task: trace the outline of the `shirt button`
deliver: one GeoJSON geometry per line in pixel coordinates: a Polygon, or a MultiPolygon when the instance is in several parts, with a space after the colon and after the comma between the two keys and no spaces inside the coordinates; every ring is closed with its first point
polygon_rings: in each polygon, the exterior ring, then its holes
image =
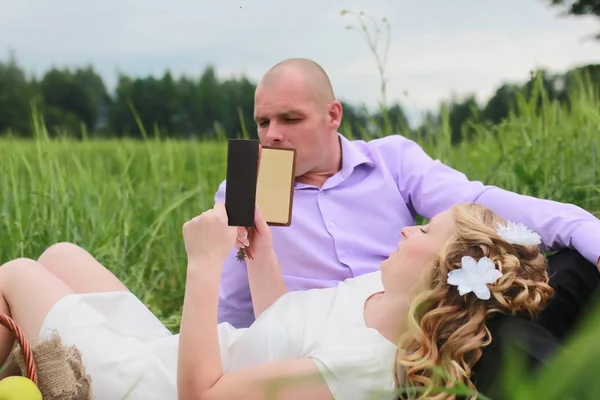
{"type": "Polygon", "coordinates": [[[320,195],[324,195],[326,193],[324,191],[320,191],[319,193],[320,195]]]}
{"type": "Polygon", "coordinates": [[[335,227],[336,225],[336,223],[332,221],[330,221],[329,224],[331,227],[335,227]]]}

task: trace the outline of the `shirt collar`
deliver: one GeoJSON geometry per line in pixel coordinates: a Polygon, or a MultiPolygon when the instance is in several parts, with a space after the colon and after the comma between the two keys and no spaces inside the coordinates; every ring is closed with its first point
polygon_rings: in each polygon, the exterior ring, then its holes
{"type": "Polygon", "coordinates": [[[357,167],[364,164],[370,167],[374,166],[373,161],[368,158],[363,149],[361,149],[359,145],[360,141],[351,141],[342,135],[343,134],[337,133],[340,140],[342,159],[342,166],[340,172],[345,180],[347,179],[354,170],[357,167]]]}
{"type": "MultiPolygon", "coordinates": [[[[359,145],[360,141],[351,141],[346,138],[342,134],[338,133],[338,137],[340,142],[342,159],[342,165],[340,170],[326,181],[322,188],[324,189],[334,187],[349,177],[358,166],[365,165],[372,168],[375,165],[373,161],[368,158],[364,151],[359,145]]],[[[295,182],[294,186],[297,189],[310,188],[313,186],[295,182]]]]}

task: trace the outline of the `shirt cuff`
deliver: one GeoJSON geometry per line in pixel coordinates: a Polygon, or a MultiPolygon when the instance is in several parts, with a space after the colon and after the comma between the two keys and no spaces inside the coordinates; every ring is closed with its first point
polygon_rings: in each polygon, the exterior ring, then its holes
{"type": "Polygon", "coordinates": [[[597,267],[600,256],[600,221],[589,221],[591,222],[586,222],[577,227],[572,236],[571,242],[571,246],[581,254],[585,258],[597,267]]]}

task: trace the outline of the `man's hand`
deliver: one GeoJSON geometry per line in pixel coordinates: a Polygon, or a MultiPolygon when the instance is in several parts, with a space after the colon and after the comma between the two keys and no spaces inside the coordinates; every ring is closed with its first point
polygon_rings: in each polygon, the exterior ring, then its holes
{"type": "Polygon", "coordinates": [[[236,227],[229,226],[227,213],[223,203],[217,202],[213,208],[192,219],[184,224],[182,228],[188,260],[200,258],[206,258],[221,261],[225,259],[233,247],[236,240],[237,231],[236,227]]]}

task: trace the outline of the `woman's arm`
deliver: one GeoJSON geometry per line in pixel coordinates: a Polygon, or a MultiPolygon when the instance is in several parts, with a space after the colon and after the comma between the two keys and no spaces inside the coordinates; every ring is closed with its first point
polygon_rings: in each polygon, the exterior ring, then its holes
{"type": "Polygon", "coordinates": [[[225,400],[238,398],[251,399],[264,399],[271,398],[285,400],[303,400],[307,398],[318,400],[333,398],[313,359],[288,360],[262,364],[231,373],[224,374],[220,352],[217,325],[217,304],[220,279],[220,260],[215,258],[201,257],[189,261],[180,335],[178,367],[178,400],[225,400]]]}
{"type": "Polygon", "coordinates": [[[188,261],[187,275],[179,342],[178,355],[178,396],[179,400],[198,398],[197,394],[202,393],[209,389],[221,378],[223,371],[217,328],[217,309],[220,278],[220,271],[219,264],[221,260],[203,257],[194,259],[188,261]]]}
{"type": "Polygon", "coordinates": [[[280,297],[288,291],[285,284],[278,260],[274,250],[271,230],[257,206],[255,212],[255,223],[248,239],[248,230],[244,229],[238,229],[238,241],[236,247],[244,245],[248,256],[246,260],[246,264],[254,314],[255,318],[257,318],[280,297]]]}
{"type": "Polygon", "coordinates": [[[211,388],[193,399],[198,400],[228,400],[232,399],[259,400],[271,399],[276,400],[333,400],[332,394],[313,360],[308,358],[278,361],[261,364],[223,375],[221,379],[211,388]]]}
{"type": "MultiPolygon", "coordinates": [[[[218,297],[223,263],[236,239],[236,228],[228,226],[227,214],[223,203],[217,203],[214,208],[191,220],[184,224],[183,232],[188,260],[187,276],[178,352],[177,378],[178,400],[222,399],[227,400],[234,398],[257,399],[268,398],[271,388],[281,387],[277,381],[300,378],[304,375],[316,375],[316,383],[301,382],[292,389],[287,384],[282,396],[276,397],[290,400],[310,398],[318,400],[332,398],[314,360],[309,359],[275,362],[260,365],[224,375],[220,349],[217,319],[218,297]]],[[[264,259],[270,265],[273,260],[264,259]]]]}
{"type": "Polygon", "coordinates": [[[277,257],[272,247],[270,251],[255,259],[246,261],[247,266],[248,278],[255,318],[257,318],[278,299],[287,292],[287,290],[279,264],[277,257]]]}

